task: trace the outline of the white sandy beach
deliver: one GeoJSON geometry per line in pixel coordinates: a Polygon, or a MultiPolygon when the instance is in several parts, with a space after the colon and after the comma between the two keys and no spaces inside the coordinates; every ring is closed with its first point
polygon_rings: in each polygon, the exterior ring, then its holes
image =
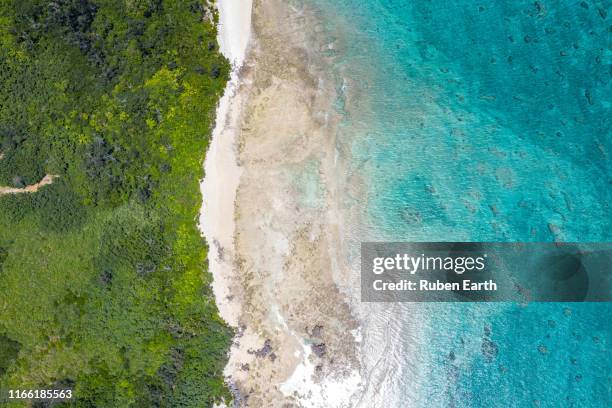
{"type": "Polygon", "coordinates": [[[334,283],[333,273],[340,229],[333,211],[334,116],[333,111],[334,88],[314,59],[304,27],[311,22],[306,10],[290,9],[285,3],[275,0],[256,0],[252,7],[249,1],[224,0],[220,4],[219,42],[223,53],[233,64],[232,77],[217,110],[217,121],[205,163],[206,176],[202,183],[204,201],[200,221],[201,229],[209,244],[209,267],[214,279],[213,287],[221,315],[228,323],[238,329],[225,375],[241,406],[264,407],[289,406],[312,407],[345,407],[361,384],[355,338],[357,325],[344,298],[334,283]]]}
{"type": "Polygon", "coordinates": [[[216,124],[205,162],[205,177],[201,184],[203,199],[203,205],[200,217],[200,229],[207,239],[210,248],[209,267],[214,276],[213,287],[221,315],[230,325],[237,327],[240,312],[237,304],[229,302],[230,293],[228,284],[224,278],[231,275],[233,246],[235,225],[234,220],[234,212],[235,196],[241,174],[241,170],[237,163],[236,150],[236,139],[239,129],[244,98],[238,91],[240,84],[239,71],[243,64],[251,34],[251,0],[225,0],[218,3],[220,16],[218,40],[221,51],[232,64],[231,78],[219,103],[216,114],[216,124]]]}
{"type": "Polygon", "coordinates": [[[246,56],[247,49],[251,35],[251,26],[252,0],[221,0],[218,4],[219,13],[218,40],[221,52],[229,59],[234,68],[234,73],[236,73],[242,65],[246,56]]]}

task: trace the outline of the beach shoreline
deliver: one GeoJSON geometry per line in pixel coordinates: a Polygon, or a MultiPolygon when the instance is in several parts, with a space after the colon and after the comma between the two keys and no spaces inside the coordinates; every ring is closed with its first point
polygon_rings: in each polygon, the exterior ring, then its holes
{"type": "Polygon", "coordinates": [[[217,110],[217,123],[205,162],[206,176],[202,184],[204,200],[200,221],[201,229],[209,244],[209,269],[213,276],[213,288],[221,317],[237,331],[224,374],[239,405],[265,406],[344,407],[361,385],[355,333],[358,326],[343,295],[335,284],[340,227],[335,202],[335,156],[334,136],[338,118],[334,113],[336,88],[317,52],[330,45],[320,38],[313,44],[312,31],[304,29],[317,23],[308,10],[295,3],[288,5],[275,0],[257,1],[252,4],[252,22],[236,1],[220,1],[220,16],[219,41],[222,51],[233,64],[232,76],[217,110]]]}
{"type": "Polygon", "coordinates": [[[237,74],[244,62],[251,37],[251,26],[252,0],[220,0],[218,3],[219,19],[218,30],[218,41],[221,53],[229,60],[233,67],[232,72],[237,74]]]}
{"type": "Polygon", "coordinates": [[[237,327],[240,311],[238,305],[230,301],[231,297],[230,285],[226,278],[231,276],[232,263],[228,261],[232,253],[235,226],[233,211],[227,211],[234,207],[236,194],[242,169],[238,166],[235,147],[244,99],[239,91],[241,83],[240,71],[246,55],[251,33],[251,1],[225,0],[218,3],[219,14],[218,39],[221,53],[232,63],[230,78],[216,111],[216,123],[204,162],[205,176],[200,185],[203,198],[203,205],[200,213],[199,228],[208,241],[209,249],[209,269],[214,278],[212,284],[220,314],[225,321],[232,326],[237,327]]]}

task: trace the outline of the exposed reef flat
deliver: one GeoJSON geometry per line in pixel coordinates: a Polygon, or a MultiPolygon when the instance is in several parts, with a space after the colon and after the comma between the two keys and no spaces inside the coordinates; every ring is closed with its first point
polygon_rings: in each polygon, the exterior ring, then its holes
{"type": "Polygon", "coordinates": [[[314,24],[306,10],[274,0],[254,2],[252,18],[252,37],[234,96],[240,105],[238,118],[234,117],[234,146],[240,174],[234,209],[234,240],[228,245],[212,243],[211,256],[222,266],[223,276],[215,275],[217,295],[224,318],[239,328],[225,373],[241,402],[254,406],[337,406],[335,398],[347,398],[360,382],[353,333],[357,325],[344,298],[335,285],[332,274],[334,247],[339,242],[337,220],[332,209],[334,170],[334,133],[337,119],[333,113],[335,90],[325,71],[324,65],[311,50],[315,47],[306,36],[305,24],[314,24]]]}

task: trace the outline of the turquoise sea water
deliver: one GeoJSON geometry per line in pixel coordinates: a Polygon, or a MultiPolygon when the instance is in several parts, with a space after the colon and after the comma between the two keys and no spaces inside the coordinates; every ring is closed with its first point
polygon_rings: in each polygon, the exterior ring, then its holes
{"type": "MultiPolygon", "coordinates": [[[[345,196],[345,207],[359,207],[361,226],[355,230],[356,240],[405,241],[611,241],[612,156],[612,10],[610,1],[510,1],[304,0],[318,9],[334,49],[321,51],[332,58],[338,82],[338,110],[344,117],[338,136],[338,152],[348,159],[347,179],[362,179],[366,199],[345,196]]],[[[418,313],[427,318],[418,340],[409,334],[413,327],[398,327],[395,341],[416,341],[419,356],[393,356],[416,362],[416,366],[393,372],[397,406],[440,407],[612,407],[612,305],[541,303],[524,306],[507,304],[401,305],[396,313],[418,313]]]]}

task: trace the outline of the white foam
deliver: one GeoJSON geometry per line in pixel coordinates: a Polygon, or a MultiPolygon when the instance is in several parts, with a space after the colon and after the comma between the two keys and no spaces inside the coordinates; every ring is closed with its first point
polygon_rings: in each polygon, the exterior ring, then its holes
{"type": "Polygon", "coordinates": [[[295,369],[293,373],[280,387],[281,392],[288,396],[292,396],[299,402],[299,406],[311,408],[346,408],[355,406],[355,402],[354,398],[358,396],[358,391],[362,389],[361,376],[357,370],[352,371],[347,375],[334,377],[328,376],[320,382],[312,381],[315,374],[316,366],[309,360],[312,352],[308,344],[302,343],[303,348],[302,357],[302,362],[295,369]]]}

